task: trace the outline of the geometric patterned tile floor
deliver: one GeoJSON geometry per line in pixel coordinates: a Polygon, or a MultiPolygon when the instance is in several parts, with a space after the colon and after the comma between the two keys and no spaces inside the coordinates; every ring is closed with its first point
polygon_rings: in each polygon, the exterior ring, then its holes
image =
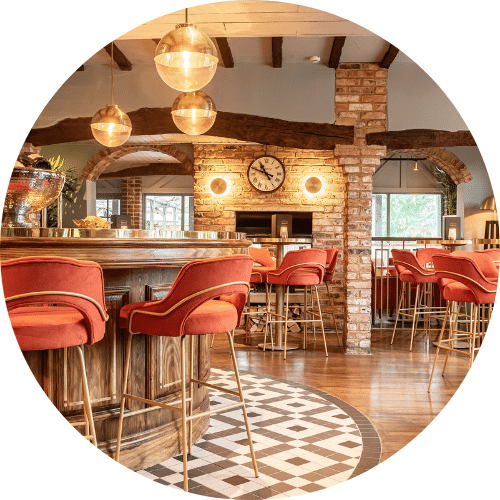
{"type": "MultiPolygon", "coordinates": [[[[370,421],[356,409],[335,397],[316,389],[274,377],[241,371],[240,375],[260,477],[255,478],[241,408],[212,415],[207,433],[194,445],[188,459],[189,492],[211,497],[250,500],[284,498],[316,491],[338,484],[358,475],[379,463],[381,448],[379,436],[370,421]]],[[[137,473],[172,488],[183,489],[182,454],[137,473]]],[[[235,390],[236,386],[232,370],[212,367],[210,382],[235,390]]],[[[237,397],[209,389],[211,407],[226,404],[237,397]]]]}

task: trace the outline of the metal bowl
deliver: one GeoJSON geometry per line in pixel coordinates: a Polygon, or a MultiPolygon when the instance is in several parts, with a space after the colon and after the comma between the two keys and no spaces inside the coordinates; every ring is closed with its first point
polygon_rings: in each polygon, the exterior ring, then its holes
{"type": "Polygon", "coordinates": [[[65,178],[64,174],[55,171],[25,167],[14,167],[8,187],[4,205],[3,214],[2,227],[39,227],[37,222],[28,217],[29,214],[37,212],[50,205],[59,195],[64,184],[65,178]]]}

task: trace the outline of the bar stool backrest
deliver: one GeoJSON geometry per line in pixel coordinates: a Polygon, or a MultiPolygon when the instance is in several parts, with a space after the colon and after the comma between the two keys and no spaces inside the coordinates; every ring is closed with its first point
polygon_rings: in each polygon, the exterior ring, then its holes
{"type": "Polygon", "coordinates": [[[432,263],[432,259],[434,255],[441,254],[450,254],[450,250],[441,248],[424,248],[422,249],[417,249],[416,256],[421,265],[424,266],[429,263],[432,263]]]}
{"type": "Polygon", "coordinates": [[[327,249],[326,250],[326,274],[334,273],[338,258],[339,250],[335,248],[329,248],[327,249]]]}
{"type": "Polygon", "coordinates": [[[489,280],[482,272],[477,263],[471,257],[449,254],[451,255],[435,255],[433,259],[436,274],[438,282],[442,280],[448,283],[454,281],[464,284],[470,289],[478,304],[490,304],[494,303],[496,295],[497,283],[489,280]]]}
{"type": "Polygon", "coordinates": [[[420,277],[432,275],[434,274],[434,271],[423,267],[413,252],[406,250],[396,249],[392,249],[391,252],[394,260],[394,264],[399,275],[405,270],[410,271],[417,281],[420,277]]]}
{"type": "Polygon", "coordinates": [[[184,326],[191,312],[209,300],[220,298],[231,303],[237,308],[238,322],[235,326],[240,322],[249,289],[249,282],[252,270],[253,260],[249,255],[233,255],[228,256],[191,261],[181,269],[168,294],[161,300],[148,303],[130,315],[129,328],[131,332],[175,337],[182,336],[184,332],[184,326]]]}
{"type": "Polygon", "coordinates": [[[309,249],[293,250],[286,253],[279,268],[271,274],[278,275],[287,282],[289,276],[293,274],[293,273],[306,271],[315,273],[318,277],[319,283],[321,283],[323,279],[326,265],[327,252],[324,250],[311,248],[309,249]]]}
{"type": "Polygon", "coordinates": [[[2,282],[8,310],[12,310],[20,307],[44,305],[48,306],[57,305],[71,307],[79,311],[85,319],[88,333],[88,344],[90,345],[102,339],[105,331],[105,322],[107,318],[104,293],[103,272],[98,263],[59,257],[41,257],[19,258],[5,261],[1,263],[2,282]]]}
{"type": "Polygon", "coordinates": [[[472,252],[466,251],[456,251],[451,253],[452,256],[460,257],[466,257],[472,259],[477,265],[486,278],[499,278],[499,271],[495,265],[489,253],[477,251],[472,252]]]}
{"type": "Polygon", "coordinates": [[[270,254],[269,250],[263,248],[249,247],[249,254],[256,263],[264,267],[275,267],[275,264],[270,254]]]}
{"type": "Polygon", "coordinates": [[[496,261],[496,262],[500,261],[500,249],[488,249],[484,250],[478,250],[474,253],[477,253],[489,255],[494,262],[496,261]]]}

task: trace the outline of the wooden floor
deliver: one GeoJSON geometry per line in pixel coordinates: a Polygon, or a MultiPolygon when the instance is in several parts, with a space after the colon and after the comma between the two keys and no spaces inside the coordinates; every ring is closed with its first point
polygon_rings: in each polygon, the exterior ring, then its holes
{"type": "MultiPolygon", "coordinates": [[[[317,388],[335,396],[355,407],[371,420],[379,434],[382,444],[382,462],[402,448],[421,432],[438,414],[457,390],[468,370],[468,357],[450,353],[444,378],[440,375],[445,354],[441,355],[434,377],[431,393],[426,392],[434,358],[435,348],[426,340],[424,332],[419,332],[414,339],[413,352],[409,351],[410,337],[408,331],[397,330],[394,345],[390,345],[392,330],[374,330],[372,334],[371,355],[344,355],[338,346],[335,334],[329,334],[328,348],[329,357],[325,357],[323,341],[314,342],[311,335],[307,350],[298,349],[287,354],[287,359],[283,361],[283,353],[263,351],[256,346],[262,339],[262,335],[257,335],[251,339],[251,346],[244,344],[245,336],[243,332],[236,331],[235,342],[239,369],[278,377],[317,388]]],[[[217,335],[211,353],[211,366],[231,367],[226,335],[217,335]]],[[[296,339],[298,344],[299,336],[289,335],[289,345],[296,339]]],[[[436,339],[438,332],[434,330],[431,334],[431,341],[436,339]]]]}

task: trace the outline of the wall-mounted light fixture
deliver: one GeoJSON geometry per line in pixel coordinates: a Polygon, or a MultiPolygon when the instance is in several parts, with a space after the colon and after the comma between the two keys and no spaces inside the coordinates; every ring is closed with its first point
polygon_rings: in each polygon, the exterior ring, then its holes
{"type": "Polygon", "coordinates": [[[220,178],[214,178],[210,184],[210,188],[213,194],[220,195],[225,193],[228,187],[227,183],[224,179],[220,178]]]}
{"type": "Polygon", "coordinates": [[[305,184],[305,188],[308,194],[316,194],[320,192],[322,188],[323,187],[322,182],[319,178],[315,177],[310,177],[306,180],[305,184]]]}
{"type": "Polygon", "coordinates": [[[413,169],[414,171],[418,171],[418,160],[415,161],[414,169],[413,169]]]}

